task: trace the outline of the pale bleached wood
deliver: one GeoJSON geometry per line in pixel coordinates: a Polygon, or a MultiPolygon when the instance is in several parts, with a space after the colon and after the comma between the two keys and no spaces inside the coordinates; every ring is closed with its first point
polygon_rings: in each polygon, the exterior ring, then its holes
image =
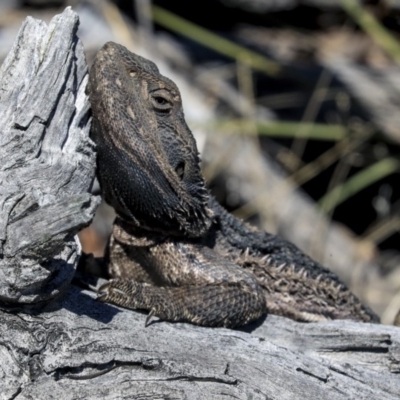
{"type": "Polygon", "coordinates": [[[3,352],[0,376],[1,393],[9,393],[7,399],[18,393],[17,399],[46,398],[73,399],[167,398],[190,399],[250,398],[259,399],[397,399],[400,392],[400,381],[394,367],[399,368],[399,332],[398,328],[339,321],[329,324],[302,324],[277,317],[268,317],[253,334],[233,330],[207,328],[156,321],[145,329],[145,315],[96,302],[92,293],[72,287],[64,298],[45,308],[35,315],[0,313],[0,334],[3,344],[0,348],[3,352]],[[338,337],[341,337],[341,351],[349,356],[348,361],[337,362],[330,359],[330,347],[337,347],[338,337]],[[357,353],[357,347],[371,362],[381,367],[376,371],[363,360],[356,361],[352,354],[357,353]],[[378,348],[385,349],[387,361],[392,363],[392,370],[386,367],[378,348]],[[323,358],[315,351],[325,343],[326,353],[323,358]],[[313,334],[318,344],[313,344],[313,334]],[[380,343],[379,337],[384,337],[384,342],[380,343]]]}
{"type": "Polygon", "coordinates": [[[0,233],[1,254],[0,265],[0,297],[4,302],[31,303],[47,300],[61,293],[72,279],[80,250],[79,242],[73,236],[91,221],[98,201],[88,193],[95,171],[95,149],[89,138],[89,103],[84,91],[87,80],[87,69],[82,46],[76,35],[79,21],[75,13],[68,8],[62,15],[55,17],[49,25],[28,17],[22,26],[10,52],[0,69],[0,233]]]}

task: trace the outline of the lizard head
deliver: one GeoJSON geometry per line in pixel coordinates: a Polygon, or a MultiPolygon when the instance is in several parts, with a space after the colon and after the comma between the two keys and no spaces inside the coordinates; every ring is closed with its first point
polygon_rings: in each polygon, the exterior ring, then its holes
{"type": "Polygon", "coordinates": [[[199,165],[200,160],[195,140],[185,121],[180,94],[176,85],[169,79],[161,75],[156,65],[152,62],[130,52],[123,46],[109,42],[98,52],[90,72],[88,88],[93,114],[91,135],[97,146],[97,173],[104,198],[124,220],[144,229],[174,235],[200,236],[209,228],[213,214],[208,205],[209,197],[199,165]]]}

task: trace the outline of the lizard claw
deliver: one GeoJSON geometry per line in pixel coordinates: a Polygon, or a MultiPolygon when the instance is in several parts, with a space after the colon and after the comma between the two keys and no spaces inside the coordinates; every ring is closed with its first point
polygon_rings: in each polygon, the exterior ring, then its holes
{"type": "Polygon", "coordinates": [[[106,302],[110,296],[110,295],[113,291],[115,284],[116,279],[112,279],[110,280],[99,287],[97,292],[97,296],[96,300],[98,300],[102,302],[106,302]]]}
{"type": "Polygon", "coordinates": [[[145,326],[146,328],[149,324],[151,319],[155,314],[155,310],[153,308],[148,315],[145,322],[145,326]]]}
{"type": "Polygon", "coordinates": [[[101,288],[100,288],[98,293],[97,294],[96,300],[103,302],[107,302],[106,301],[108,294],[107,292],[100,292],[101,288]]]}

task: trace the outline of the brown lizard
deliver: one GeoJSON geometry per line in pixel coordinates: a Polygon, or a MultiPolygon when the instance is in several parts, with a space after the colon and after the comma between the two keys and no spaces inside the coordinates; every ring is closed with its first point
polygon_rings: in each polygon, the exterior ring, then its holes
{"type": "Polygon", "coordinates": [[[112,279],[99,289],[99,300],[134,309],[144,309],[164,320],[189,322],[200,325],[234,327],[248,323],[268,312],[301,321],[320,321],[334,319],[350,319],[378,323],[378,317],[355,296],[337,276],[305,255],[294,245],[274,235],[260,231],[239,220],[224,210],[208,192],[199,165],[200,160],[194,138],[184,119],[181,96],[175,83],[160,74],[154,63],[130,52],[122,46],[109,41],[98,53],[90,72],[89,92],[93,115],[91,135],[97,146],[97,174],[105,200],[115,209],[117,216],[105,258],[112,279]]]}

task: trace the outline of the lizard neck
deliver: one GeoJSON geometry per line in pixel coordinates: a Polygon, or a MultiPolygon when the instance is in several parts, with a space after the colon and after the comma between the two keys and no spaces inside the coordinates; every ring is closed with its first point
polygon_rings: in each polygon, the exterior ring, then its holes
{"type": "Polygon", "coordinates": [[[112,234],[115,239],[121,243],[131,246],[144,247],[150,247],[159,244],[165,240],[165,235],[147,230],[130,223],[123,219],[117,216],[116,220],[114,222],[112,234]]]}

